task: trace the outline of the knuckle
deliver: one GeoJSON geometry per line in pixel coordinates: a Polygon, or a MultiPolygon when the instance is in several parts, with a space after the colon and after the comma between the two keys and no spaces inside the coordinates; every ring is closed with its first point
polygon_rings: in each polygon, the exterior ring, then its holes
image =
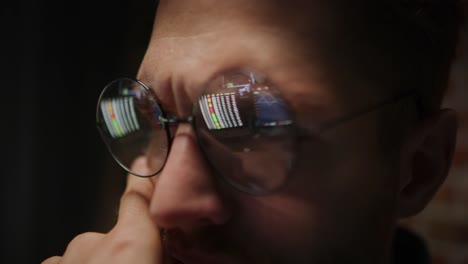
{"type": "Polygon", "coordinates": [[[60,263],[60,262],[62,258],[63,257],[57,256],[54,256],[50,257],[41,262],[41,264],[53,264],[60,263]]]}
{"type": "Polygon", "coordinates": [[[146,230],[146,233],[139,232],[135,232],[131,229],[119,228],[113,232],[111,239],[111,245],[112,251],[116,252],[120,252],[131,251],[137,249],[153,248],[157,246],[157,240],[155,236],[151,234],[151,230],[146,230]]]}
{"type": "Polygon", "coordinates": [[[130,250],[135,247],[135,241],[132,240],[134,239],[124,238],[120,237],[113,240],[111,245],[113,251],[118,252],[123,252],[129,250],[130,250]]]}
{"type": "Polygon", "coordinates": [[[138,240],[131,236],[125,236],[121,235],[122,233],[112,236],[108,241],[107,248],[110,252],[111,255],[118,255],[123,253],[124,252],[130,252],[135,250],[138,249],[138,240]]]}
{"type": "Polygon", "coordinates": [[[143,178],[132,176],[128,176],[127,185],[124,194],[135,192],[145,197],[150,197],[153,191],[153,183],[152,183],[150,178],[143,178]]]}
{"type": "Polygon", "coordinates": [[[130,189],[125,192],[121,197],[120,201],[121,203],[126,200],[142,199],[143,200],[146,202],[149,202],[149,196],[146,194],[150,193],[150,188],[146,187],[142,187],[139,189],[130,189]]]}
{"type": "Polygon", "coordinates": [[[91,243],[93,243],[98,239],[103,236],[103,234],[91,232],[87,232],[78,235],[71,240],[67,248],[67,250],[71,249],[72,248],[79,248],[84,246],[84,245],[88,246],[91,243]]]}

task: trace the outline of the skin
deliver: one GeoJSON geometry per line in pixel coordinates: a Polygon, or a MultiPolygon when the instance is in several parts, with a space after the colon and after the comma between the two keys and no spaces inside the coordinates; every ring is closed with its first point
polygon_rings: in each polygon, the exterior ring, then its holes
{"type": "MultiPolygon", "coordinates": [[[[224,71],[237,68],[254,69],[266,75],[280,90],[297,116],[297,124],[310,135],[302,140],[296,154],[296,163],[290,178],[284,187],[268,195],[254,196],[239,191],[220,180],[203,156],[192,128],[184,123],[173,130],[174,139],[166,165],[159,175],[150,179],[143,179],[131,176],[122,199],[119,221],[113,230],[107,234],[85,233],[72,240],[63,257],[51,257],[42,263],[170,263],[176,259],[184,263],[389,263],[392,236],[398,218],[412,215],[423,209],[445,178],[452,158],[457,121],[452,110],[442,110],[421,120],[411,109],[403,113],[401,105],[412,105],[411,100],[404,100],[346,122],[318,136],[312,133],[312,125],[332,120],[379,102],[379,98],[362,88],[336,86],[330,76],[337,75],[324,61],[324,43],[332,42],[341,31],[337,2],[329,1],[289,1],[287,7],[280,1],[216,1],[206,0],[194,1],[175,0],[160,2],[151,41],[137,77],[154,90],[165,110],[183,117],[190,115],[193,103],[203,84],[224,71]],[[390,151],[383,150],[377,120],[385,113],[398,113],[398,127],[406,128],[397,132],[399,144],[390,151]],[[161,229],[166,233],[161,244],[161,229]]],[[[134,166],[145,166],[145,160],[138,160],[134,166]]],[[[328,56],[332,62],[341,59],[328,56]]]]}

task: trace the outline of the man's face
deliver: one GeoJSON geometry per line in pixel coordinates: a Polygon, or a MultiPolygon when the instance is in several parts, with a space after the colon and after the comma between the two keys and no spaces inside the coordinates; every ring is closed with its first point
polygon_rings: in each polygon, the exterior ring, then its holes
{"type": "MultiPolygon", "coordinates": [[[[286,185],[270,194],[257,196],[244,193],[221,181],[201,152],[194,133],[189,125],[181,123],[176,130],[168,159],[162,172],[153,178],[155,185],[150,207],[155,225],[164,230],[167,253],[175,260],[185,263],[379,263],[386,253],[394,225],[398,177],[380,152],[376,121],[377,113],[369,113],[318,135],[314,135],[302,140],[295,154],[294,168],[286,185]]],[[[165,110],[183,117],[190,115],[196,97],[205,83],[227,70],[246,68],[261,72],[278,88],[296,116],[296,125],[305,131],[312,131],[314,125],[333,120],[376,103],[354,84],[346,88],[334,86],[333,76],[341,75],[325,67],[324,45],[341,34],[337,8],[326,1],[294,1],[286,5],[276,1],[187,1],[177,0],[160,2],[152,38],[138,76],[153,89],[165,110]],[[359,94],[353,98],[348,94],[359,94]]]]}

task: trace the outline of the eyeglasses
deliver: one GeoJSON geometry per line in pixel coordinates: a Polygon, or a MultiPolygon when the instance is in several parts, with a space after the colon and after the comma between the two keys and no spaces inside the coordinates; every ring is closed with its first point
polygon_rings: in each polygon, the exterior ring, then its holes
{"type": "MultiPolygon", "coordinates": [[[[192,115],[183,119],[165,113],[152,90],[139,80],[124,78],[114,80],[104,88],[98,101],[97,112],[97,127],[110,153],[120,166],[133,175],[144,177],[151,177],[161,172],[169,154],[172,139],[170,127],[182,123],[190,123],[195,132],[201,149],[209,163],[221,178],[239,190],[252,194],[265,194],[276,190],[285,183],[293,165],[298,133],[293,114],[277,88],[262,76],[247,71],[234,71],[220,75],[207,83],[194,103],[192,115]],[[141,169],[132,167],[133,160],[143,156],[147,159],[147,168],[141,169]]],[[[407,94],[371,107],[353,115],[347,116],[321,127],[322,130],[366,112],[372,111],[380,106],[399,100],[407,94]]]]}

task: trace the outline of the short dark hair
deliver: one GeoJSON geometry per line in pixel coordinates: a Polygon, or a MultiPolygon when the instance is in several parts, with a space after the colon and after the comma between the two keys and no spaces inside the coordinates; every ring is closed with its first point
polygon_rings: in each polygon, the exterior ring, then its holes
{"type": "Polygon", "coordinates": [[[339,9],[339,33],[324,44],[323,51],[324,60],[326,65],[331,71],[331,82],[335,85],[344,87],[349,96],[351,93],[362,92],[357,89],[349,89],[350,85],[364,87],[371,91],[370,95],[376,97],[389,97],[405,91],[414,91],[419,99],[422,114],[429,114],[439,109],[447,86],[450,73],[451,64],[455,56],[463,18],[463,8],[460,0],[372,0],[350,1],[342,0],[339,9]]]}
{"type": "Polygon", "coordinates": [[[336,33],[323,38],[321,59],[329,75],[327,79],[343,93],[343,102],[348,102],[357,108],[363,105],[382,102],[399,95],[411,92],[414,99],[391,109],[379,111],[377,117],[377,127],[382,153],[396,157],[399,155],[399,148],[409,130],[414,119],[429,116],[439,110],[449,83],[452,62],[454,61],[464,18],[461,0],[359,0],[355,1],[337,0],[339,13],[336,33]]]}
{"type": "Polygon", "coordinates": [[[400,16],[402,20],[406,21],[411,30],[414,34],[409,45],[410,53],[417,55],[416,60],[407,62],[415,69],[419,69],[419,71],[414,71],[415,83],[408,83],[414,87],[406,87],[406,89],[414,88],[419,99],[421,114],[428,114],[439,109],[448,86],[452,62],[455,58],[462,24],[464,20],[462,4],[460,0],[398,0],[395,5],[395,13],[400,16]]]}

